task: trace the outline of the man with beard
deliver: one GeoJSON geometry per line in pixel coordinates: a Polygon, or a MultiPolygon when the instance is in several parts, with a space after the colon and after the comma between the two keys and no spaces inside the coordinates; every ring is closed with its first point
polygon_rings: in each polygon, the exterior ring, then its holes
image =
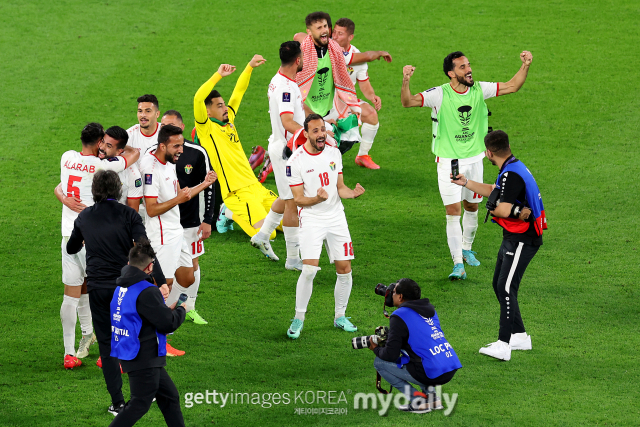
{"type": "Polygon", "coordinates": [[[127,130],[129,137],[129,145],[139,151],[141,155],[145,153],[147,149],[157,144],[158,136],[158,131],[162,124],[157,122],[160,115],[159,104],[157,97],[151,94],[147,94],[137,98],[138,105],[137,112],[138,123],[127,130]]]}
{"type": "Polygon", "coordinates": [[[475,86],[470,63],[461,51],[450,53],[444,60],[443,69],[450,82],[411,96],[409,82],[416,68],[408,64],[403,69],[403,79],[401,99],[403,107],[432,107],[433,136],[432,151],[436,157],[439,191],[445,207],[447,221],[446,230],[448,243],[454,266],[453,271],[449,276],[449,280],[460,280],[466,278],[463,260],[472,266],[480,265],[475,252],[471,250],[478,224],[478,205],[482,200],[482,195],[472,191],[468,188],[451,183],[452,161],[456,161],[461,174],[476,182],[483,182],[483,164],[482,160],[485,156],[484,138],[488,132],[488,110],[484,99],[517,92],[525,82],[532,59],[532,54],[524,50],[520,55],[522,66],[512,79],[505,83],[494,83],[480,82],[475,86]],[[462,200],[465,211],[461,228],[460,221],[462,200]]]}
{"type": "Polygon", "coordinates": [[[279,197],[273,204],[259,232],[250,239],[253,246],[260,249],[266,256],[270,249],[269,237],[281,221],[286,243],[287,257],[285,268],[289,270],[302,270],[302,264],[299,253],[298,231],[299,227],[297,210],[286,174],[286,158],[283,152],[287,144],[287,140],[301,127],[305,117],[301,94],[295,80],[296,74],[303,68],[303,60],[299,42],[289,41],[281,44],[279,53],[281,64],[277,74],[272,78],[268,88],[269,110],[272,130],[272,134],[269,140],[268,153],[273,166],[279,197]]]}
{"type": "Polygon", "coordinates": [[[341,198],[357,198],[365,192],[364,188],[358,183],[353,190],[344,185],[342,170],[342,157],[338,148],[325,145],[327,135],[324,121],[320,115],[311,114],[304,120],[304,134],[308,141],[293,153],[286,166],[286,171],[295,203],[299,207],[301,252],[303,265],[296,289],[296,298],[295,317],[286,334],[294,340],[299,337],[312,291],[314,278],[319,269],[319,260],[324,240],[330,261],[336,265],[337,279],[334,292],[335,300],[335,311],[334,326],[348,332],[354,332],[358,330],[345,315],[352,286],[351,261],[355,256],[341,198]]]}
{"type": "MultiPolygon", "coordinates": [[[[147,152],[140,162],[140,170],[143,177],[146,212],[145,224],[149,238],[165,275],[167,283],[171,288],[171,292],[166,302],[169,306],[176,301],[181,293],[186,293],[189,297],[194,292],[188,288],[195,282],[192,259],[184,235],[184,231],[181,225],[178,205],[191,199],[215,181],[217,175],[212,171],[206,175],[204,182],[193,188],[180,188],[176,172],[175,164],[183,151],[184,140],[181,128],[168,124],[160,129],[158,137],[158,145],[147,152]],[[174,277],[178,283],[174,283],[174,277]]],[[[171,356],[183,355],[184,352],[176,350],[167,343],[167,353],[171,356]]]]}
{"type": "MultiPolygon", "coordinates": [[[[232,230],[234,220],[251,238],[255,235],[263,224],[269,210],[278,197],[275,193],[263,187],[254,174],[242,147],[237,129],[234,123],[244,94],[248,87],[253,69],[265,63],[264,57],[255,54],[240,76],[227,105],[219,92],[213,88],[223,78],[233,73],[237,67],[227,64],[221,64],[216,73],[198,89],[194,97],[194,110],[195,124],[199,142],[207,151],[213,167],[219,177],[223,203],[216,224],[218,232],[223,233],[232,230]]],[[[270,247],[264,248],[266,256],[275,261],[279,260],[270,247]]],[[[271,234],[270,239],[275,239],[275,231],[271,234]]]]}

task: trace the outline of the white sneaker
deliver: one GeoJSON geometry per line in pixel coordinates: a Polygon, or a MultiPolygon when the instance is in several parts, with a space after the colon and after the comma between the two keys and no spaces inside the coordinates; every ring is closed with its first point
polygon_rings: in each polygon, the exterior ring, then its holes
{"type": "Polygon", "coordinates": [[[512,350],[532,350],[531,336],[525,332],[523,333],[512,334],[510,340],[510,346],[512,350]]]}
{"type": "Polygon", "coordinates": [[[287,259],[285,264],[285,268],[288,270],[293,270],[302,271],[303,265],[302,260],[298,258],[298,259],[293,260],[287,259]]]}
{"type": "Polygon", "coordinates": [[[279,258],[275,254],[272,249],[268,240],[262,240],[257,237],[259,235],[255,234],[251,239],[251,245],[256,248],[257,248],[268,258],[274,261],[279,261],[279,258]]]}
{"type": "Polygon", "coordinates": [[[90,335],[83,336],[80,342],[78,347],[78,351],[76,355],[77,358],[86,358],[89,354],[89,346],[97,342],[96,336],[94,332],[90,335]]]}
{"type": "Polygon", "coordinates": [[[495,358],[500,360],[509,361],[511,357],[511,348],[509,344],[499,340],[497,342],[491,343],[484,347],[479,350],[479,353],[495,358]]]}

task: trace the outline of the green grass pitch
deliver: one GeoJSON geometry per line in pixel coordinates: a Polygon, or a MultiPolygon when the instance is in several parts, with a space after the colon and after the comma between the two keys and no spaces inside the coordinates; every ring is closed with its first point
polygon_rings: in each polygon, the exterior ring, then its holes
{"type": "MultiPolygon", "coordinates": [[[[348,312],[363,335],[386,322],[381,313],[381,298],[373,294],[374,284],[411,276],[437,308],[444,331],[465,366],[443,390],[459,396],[453,413],[405,414],[393,409],[383,418],[374,410],[353,409],[353,395],[374,391],[373,353],[350,349],[351,335],[332,328],[334,270],[323,256],[303,333],[295,343],[284,335],[294,312],[296,274],[264,259],[240,230],[206,240],[199,309],[210,325],[185,324],[172,339],[188,355],[168,361],[167,369],[181,394],[203,392],[292,393],[308,391],[344,391],[348,404],[282,402],[269,408],[250,404],[202,404],[182,409],[187,425],[252,426],[336,425],[365,426],[639,425],[638,363],[640,295],[637,284],[640,238],[638,190],[640,111],[637,90],[639,62],[640,6],[632,0],[413,2],[371,0],[367,2],[241,1],[27,1],[5,0],[0,3],[0,225],[3,236],[0,242],[0,426],[105,426],[113,419],[105,410],[110,403],[100,371],[95,365],[97,345],[81,368],[65,372],[59,310],[62,298],[60,254],[60,206],[52,193],[59,180],[59,158],[65,150],[78,149],[80,128],[90,120],[126,128],[136,123],[136,97],[144,93],[156,93],[162,108],[182,111],[190,131],[193,93],[224,61],[242,68],[256,52],[269,61],[254,72],[236,121],[246,153],[255,145],[265,145],[270,132],[266,88],[278,67],[278,45],[304,29],[304,16],[314,10],[326,10],[336,20],[344,15],[356,21],[355,45],[362,50],[383,49],[393,54],[393,63],[375,62],[368,68],[372,83],[382,100],[381,127],[370,155],[383,167],[374,172],[353,165],[357,147],[345,155],[344,181],[351,186],[360,181],[367,191],[361,199],[344,202],[356,253],[353,268],[354,285],[348,312]],[[452,283],[447,280],[451,267],[445,234],[445,218],[437,188],[428,109],[403,109],[400,104],[401,68],[409,63],[417,67],[411,85],[413,94],[445,82],[441,61],[450,51],[461,50],[470,58],[476,81],[507,81],[520,68],[519,52],[532,50],[534,58],[527,82],[518,94],[489,100],[490,125],[510,134],[513,152],[529,166],[541,187],[549,223],[543,246],[527,270],[520,291],[521,309],[535,349],[517,353],[505,364],[478,354],[478,348],[496,339],[499,308],[490,284],[502,232],[497,225],[480,224],[474,247],[483,265],[467,268],[468,280],[452,283]],[[347,408],[344,415],[296,415],[295,409],[306,408],[347,408]]],[[[155,404],[138,426],[164,425],[155,404]]],[[[217,85],[227,100],[238,73],[217,85]]],[[[495,179],[497,169],[485,163],[485,183],[495,179]]],[[[284,239],[280,233],[274,245],[276,253],[285,254],[284,239]]],[[[272,176],[265,185],[275,190],[272,176]]]]}

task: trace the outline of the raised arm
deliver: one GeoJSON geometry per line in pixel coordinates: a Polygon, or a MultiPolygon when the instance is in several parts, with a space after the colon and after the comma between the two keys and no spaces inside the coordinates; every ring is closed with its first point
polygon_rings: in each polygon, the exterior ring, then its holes
{"type": "Polygon", "coordinates": [[[403,79],[401,93],[401,102],[404,108],[415,107],[422,107],[422,97],[420,94],[412,95],[410,89],[410,80],[416,68],[410,65],[406,65],[403,69],[403,79]]]}
{"type": "Polygon", "coordinates": [[[338,176],[338,181],[337,185],[338,191],[338,195],[343,199],[356,198],[363,194],[365,190],[358,182],[353,190],[348,187],[344,184],[343,178],[343,174],[341,172],[338,176]]]}
{"type": "Polygon", "coordinates": [[[208,121],[208,116],[205,103],[206,98],[211,92],[217,83],[223,78],[223,74],[228,75],[235,71],[235,67],[227,64],[222,64],[217,72],[199,88],[194,97],[194,115],[196,123],[200,124],[204,124],[208,121]]]}
{"type": "Polygon", "coordinates": [[[125,160],[126,162],[125,168],[137,162],[140,156],[140,152],[136,149],[132,147],[127,145],[121,155],[125,160]]]}
{"type": "Polygon", "coordinates": [[[520,55],[520,57],[522,64],[520,68],[513,78],[507,82],[503,83],[499,83],[499,90],[497,95],[500,96],[508,94],[517,92],[521,88],[525,82],[527,77],[529,68],[532,61],[532,56],[531,52],[527,51],[523,51],[520,55]]]}
{"type": "Polygon", "coordinates": [[[353,53],[351,59],[350,64],[357,64],[369,62],[382,58],[388,63],[392,62],[392,57],[388,52],[384,51],[368,51],[364,52],[353,53]]]}
{"type": "Polygon", "coordinates": [[[244,94],[249,84],[253,68],[255,68],[265,63],[267,61],[260,55],[254,55],[254,56],[243,72],[239,77],[235,87],[228,104],[228,107],[232,109],[235,115],[237,113],[238,109],[244,94]]]}

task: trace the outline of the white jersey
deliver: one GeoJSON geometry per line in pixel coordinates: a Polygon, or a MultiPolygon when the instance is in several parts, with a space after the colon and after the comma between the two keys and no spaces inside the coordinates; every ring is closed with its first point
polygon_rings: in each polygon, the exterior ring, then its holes
{"type": "MultiPolygon", "coordinates": [[[[441,86],[437,86],[420,93],[422,99],[422,103],[421,107],[427,107],[432,108],[431,118],[437,122],[437,115],[443,102],[443,90],[441,86]]],[[[499,87],[499,83],[483,82],[478,82],[483,92],[484,100],[498,96],[499,87]]],[[[459,159],[459,164],[460,166],[472,164],[482,160],[485,156],[484,152],[468,159],[459,159]]],[[[452,159],[447,159],[436,156],[435,161],[449,164],[452,159]]],[[[467,95],[469,92],[468,88],[464,93],[458,93],[461,95],[467,95]]]]}
{"type": "MultiPolygon", "coordinates": [[[[73,150],[64,153],[61,158],[61,184],[63,193],[68,197],[78,197],[84,205],[89,206],[94,205],[91,189],[94,175],[99,169],[112,170],[118,173],[122,171],[127,167],[125,158],[120,156],[102,160],[93,155],[85,155],[73,150]]],[[[62,216],[62,236],[66,238],[70,236],[74,226],[74,222],[78,214],[67,207],[63,205],[62,216]]]]}
{"type": "Polygon", "coordinates": [[[353,56],[354,53],[361,53],[358,49],[352,45],[351,45],[348,51],[343,53],[345,56],[345,60],[350,77],[354,86],[359,82],[365,81],[369,79],[368,72],[368,63],[356,64],[352,64],[353,56]]]}
{"type": "MultiPolygon", "coordinates": [[[[164,163],[155,156],[155,149],[151,149],[141,157],[139,167],[143,182],[143,192],[145,198],[156,198],[158,203],[167,202],[177,196],[179,187],[175,164],[169,162],[164,163]]],[[[148,236],[154,248],[179,237],[182,238],[183,233],[183,229],[180,223],[180,213],[178,205],[163,214],[153,217],[149,217],[145,209],[145,225],[148,236]]]]}
{"type": "Polygon", "coordinates": [[[162,124],[158,123],[156,130],[151,136],[147,136],[141,133],[141,129],[139,123],[129,128],[127,131],[129,138],[127,145],[134,148],[138,150],[140,154],[140,160],[142,159],[142,155],[147,152],[147,150],[157,144],[158,135],[161,125],[162,124]]]}
{"type": "Polygon", "coordinates": [[[342,156],[338,148],[328,145],[319,154],[310,154],[302,144],[292,155],[287,163],[286,173],[291,187],[303,185],[304,197],[315,197],[319,188],[322,186],[328,194],[328,199],[316,205],[300,209],[299,214],[300,218],[310,218],[331,221],[344,216],[344,208],[337,188],[338,176],[343,173],[342,156]]]}
{"type": "Polygon", "coordinates": [[[279,72],[272,78],[268,88],[269,110],[273,139],[274,142],[285,143],[293,135],[285,130],[281,118],[282,114],[289,113],[293,114],[293,120],[301,126],[304,124],[305,116],[302,97],[298,86],[295,80],[291,80],[279,72]]]}
{"type": "Polygon", "coordinates": [[[143,196],[143,186],[140,172],[137,163],[130,166],[118,174],[122,185],[122,195],[119,202],[126,205],[128,199],[135,199],[140,200],[143,196]]]}

